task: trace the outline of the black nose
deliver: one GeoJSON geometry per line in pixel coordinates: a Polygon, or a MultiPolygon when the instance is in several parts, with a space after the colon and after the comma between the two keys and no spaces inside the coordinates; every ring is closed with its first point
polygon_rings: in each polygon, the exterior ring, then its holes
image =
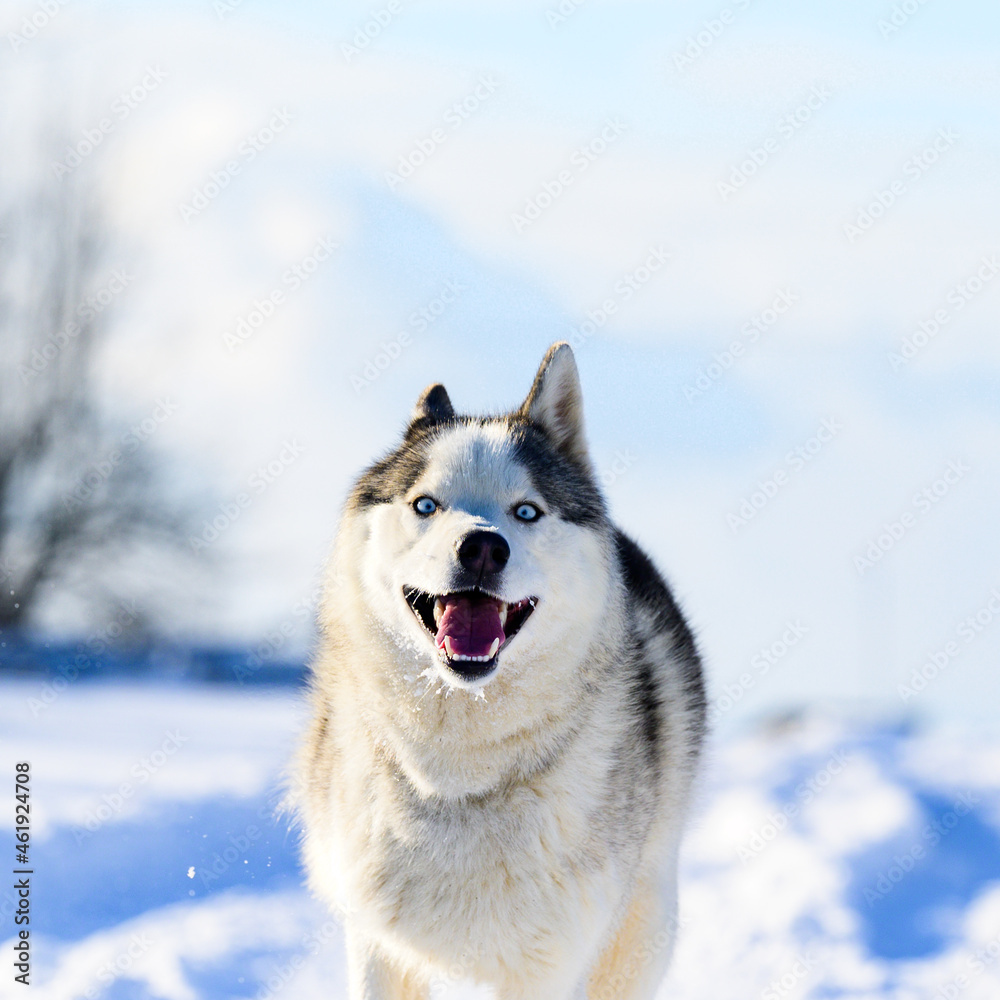
{"type": "Polygon", "coordinates": [[[504,568],[510,558],[510,549],[506,540],[499,533],[487,531],[474,531],[465,537],[459,545],[458,556],[463,567],[481,576],[498,572],[504,568]]]}

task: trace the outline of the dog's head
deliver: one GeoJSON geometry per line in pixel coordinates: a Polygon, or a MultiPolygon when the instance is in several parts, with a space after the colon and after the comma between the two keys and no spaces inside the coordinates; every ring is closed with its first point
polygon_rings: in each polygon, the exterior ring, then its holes
{"type": "Polygon", "coordinates": [[[589,461],[584,438],[579,377],[571,348],[563,342],[550,348],[521,407],[499,418],[456,415],[444,386],[432,385],[419,398],[401,446],[363,473],[349,499],[347,515],[354,527],[351,560],[359,561],[366,609],[406,655],[432,667],[450,686],[478,689],[503,667],[531,662],[562,646],[566,652],[582,649],[604,610],[607,582],[606,509],[589,461]]]}

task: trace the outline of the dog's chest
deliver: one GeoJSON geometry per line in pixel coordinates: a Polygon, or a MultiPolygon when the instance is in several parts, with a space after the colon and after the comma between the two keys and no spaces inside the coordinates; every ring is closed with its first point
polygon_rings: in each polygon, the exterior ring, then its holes
{"type": "Polygon", "coordinates": [[[609,913],[618,888],[602,851],[600,831],[588,822],[585,796],[551,782],[545,786],[523,787],[472,801],[435,806],[400,793],[371,805],[369,835],[352,845],[359,863],[352,894],[380,933],[449,965],[457,963],[484,971],[499,964],[517,963],[527,950],[563,949],[581,934],[589,936],[596,915],[609,913]]]}

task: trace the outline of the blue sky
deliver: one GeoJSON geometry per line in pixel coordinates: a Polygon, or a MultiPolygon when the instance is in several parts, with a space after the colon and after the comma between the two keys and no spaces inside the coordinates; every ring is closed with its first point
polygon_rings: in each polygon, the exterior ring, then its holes
{"type": "MultiPolygon", "coordinates": [[[[291,436],[303,439],[306,454],[222,541],[243,567],[210,622],[180,623],[254,641],[309,592],[351,475],[392,441],[420,388],[440,379],[466,409],[504,408],[519,401],[547,344],[572,333],[609,299],[616,311],[579,345],[590,436],[598,469],[625,452],[635,459],[607,488],[614,511],[665,567],[697,624],[719,690],[799,616],[813,625],[779,680],[755,693],[750,712],[802,700],[862,698],[899,711],[898,684],[989,598],[1000,549],[992,515],[1000,486],[996,283],[976,276],[999,247],[1000,75],[991,45],[1000,11],[988,4],[925,2],[887,39],[877,25],[894,4],[729,3],[733,21],[686,67],[674,58],[725,6],[586,2],[556,27],[545,20],[553,4],[403,4],[382,32],[348,61],[340,49],[382,4],[282,5],[246,0],[221,19],[209,3],[69,5],[1,68],[5,92],[16,93],[3,125],[28,136],[58,78],[74,96],[67,136],[78,136],[154,63],[169,75],[89,159],[139,277],[122,304],[120,337],[103,370],[108,390],[126,412],[142,415],[165,392],[184,402],[158,439],[199,464],[223,500],[291,436]],[[238,352],[221,339],[323,237],[337,241],[339,250],[238,352]],[[856,557],[956,460],[971,469],[871,570],[859,573],[856,557]],[[280,107],[293,121],[189,223],[177,213],[280,107]],[[728,517],[830,418],[844,427],[749,522],[734,532],[728,517]],[[413,344],[362,392],[351,381],[405,330],[413,344]],[[946,321],[899,371],[888,356],[944,308],[946,321]],[[487,76],[496,87],[457,129],[446,125],[448,111],[487,76]],[[399,186],[385,180],[437,128],[446,136],[399,186]],[[409,317],[431,306],[450,281],[463,289],[433,323],[418,331],[409,317]],[[627,298],[615,290],[657,249],[669,259],[627,298]],[[526,229],[514,221],[568,170],[572,179],[526,229]],[[795,301],[751,343],[744,331],[783,294],[795,301]],[[594,147],[608,118],[626,127],[579,170],[580,147],[594,147]],[[686,392],[736,345],[744,351],[697,393],[686,392]],[[870,211],[878,214],[854,240],[844,231],[870,211]]],[[[997,691],[1000,626],[977,637],[957,669],[914,708],[932,714],[983,715],[983,691],[997,691]]],[[[15,30],[28,4],[5,11],[0,31],[15,30]]],[[[5,169],[36,169],[29,152],[5,169]]]]}

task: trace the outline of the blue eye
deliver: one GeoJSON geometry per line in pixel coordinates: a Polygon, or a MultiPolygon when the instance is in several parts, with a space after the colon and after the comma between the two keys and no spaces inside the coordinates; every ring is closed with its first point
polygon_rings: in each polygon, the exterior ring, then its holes
{"type": "Polygon", "coordinates": [[[541,510],[533,504],[529,503],[523,503],[518,505],[514,512],[515,516],[520,520],[527,522],[536,521],[541,515],[541,510]]]}
{"type": "Polygon", "coordinates": [[[437,503],[431,498],[427,496],[421,496],[416,499],[412,505],[415,512],[423,516],[427,516],[434,513],[437,509],[437,503]]]}

